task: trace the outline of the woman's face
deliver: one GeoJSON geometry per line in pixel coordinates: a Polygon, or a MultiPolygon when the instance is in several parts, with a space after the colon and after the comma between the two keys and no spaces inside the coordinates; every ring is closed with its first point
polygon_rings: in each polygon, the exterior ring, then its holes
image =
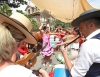
{"type": "Polygon", "coordinates": [[[72,33],[72,34],[77,35],[77,33],[74,29],[72,33]]]}
{"type": "Polygon", "coordinates": [[[46,28],[45,32],[49,32],[49,28],[46,28]]]}
{"type": "Polygon", "coordinates": [[[58,27],[57,32],[61,32],[61,28],[60,30],[58,27]]]}

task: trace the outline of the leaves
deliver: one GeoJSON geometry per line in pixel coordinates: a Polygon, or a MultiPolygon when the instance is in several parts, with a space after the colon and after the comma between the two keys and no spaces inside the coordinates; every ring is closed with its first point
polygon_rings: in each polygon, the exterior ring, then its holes
{"type": "Polygon", "coordinates": [[[53,22],[55,26],[55,27],[62,26],[63,28],[67,28],[71,27],[71,23],[65,23],[59,20],[55,19],[53,22]]]}
{"type": "Polygon", "coordinates": [[[25,5],[27,5],[27,1],[25,0],[11,0],[13,1],[7,0],[0,0],[0,5],[4,4],[5,2],[7,4],[11,7],[16,8],[20,7],[20,4],[25,5]]]}
{"type": "Polygon", "coordinates": [[[6,14],[6,15],[10,16],[12,13],[12,11],[8,5],[9,4],[3,3],[5,4],[0,5],[0,13],[6,14]]]}

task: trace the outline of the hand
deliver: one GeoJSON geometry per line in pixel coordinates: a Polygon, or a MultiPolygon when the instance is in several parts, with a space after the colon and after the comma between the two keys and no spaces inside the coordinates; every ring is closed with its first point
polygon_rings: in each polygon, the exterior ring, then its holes
{"type": "Polygon", "coordinates": [[[39,77],[49,77],[48,73],[44,70],[43,69],[39,69],[39,74],[40,72],[39,77]]]}
{"type": "Polygon", "coordinates": [[[65,50],[64,46],[61,46],[61,50],[64,51],[65,51],[65,50]]]}
{"type": "Polygon", "coordinates": [[[39,69],[40,74],[41,73],[45,73],[46,71],[45,70],[41,68],[42,69],[39,69]]]}
{"type": "Polygon", "coordinates": [[[64,46],[61,46],[61,49],[62,53],[66,53],[67,49],[66,51],[67,47],[65,50],[64,46]]]}

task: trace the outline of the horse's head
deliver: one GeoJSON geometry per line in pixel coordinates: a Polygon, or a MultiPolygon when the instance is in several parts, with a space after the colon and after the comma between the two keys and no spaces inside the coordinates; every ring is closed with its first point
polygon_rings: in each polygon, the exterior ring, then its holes
{"type": "Polygon", "coordinates": [[[42,36],[40,32],[40,31],[36,32],[32,32],[32,34],[37,40],[37,42],[42,42],[42,36]]]}

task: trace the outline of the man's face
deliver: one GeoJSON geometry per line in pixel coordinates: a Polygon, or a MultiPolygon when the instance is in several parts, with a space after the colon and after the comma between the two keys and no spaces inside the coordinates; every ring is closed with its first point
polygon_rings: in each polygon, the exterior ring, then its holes
{"type": "Polygon", "coordinates": [[[83,22],[81,22],[79,28],[81,34],[86,38],[89,34],[89,29],[87,25],[83,22]]]}

